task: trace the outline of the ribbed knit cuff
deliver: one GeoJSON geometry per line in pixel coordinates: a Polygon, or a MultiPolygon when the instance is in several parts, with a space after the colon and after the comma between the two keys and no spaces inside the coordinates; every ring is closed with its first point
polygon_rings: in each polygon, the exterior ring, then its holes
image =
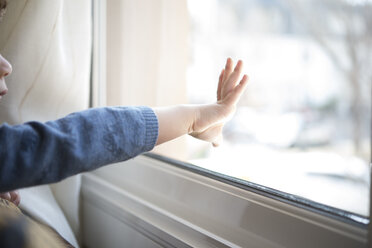
{"type": "Polygon", "coordinates": [[[140,108],[142,112],[142,114],[145,120],[146,129],[145,146],[145,150],[148,151],[152,150],[154,147],[158,138],[158,130],[159,132],[158,121],[157,116],[151,108],[144,106],[142,106],[138,108],[140,108]]]}

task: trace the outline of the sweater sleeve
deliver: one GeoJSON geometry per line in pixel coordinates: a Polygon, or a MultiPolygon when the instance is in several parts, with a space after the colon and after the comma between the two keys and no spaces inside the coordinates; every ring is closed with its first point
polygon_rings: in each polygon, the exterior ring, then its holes
{"type": "Polygon", "coordinates": [[[134,157],[141,153],[152,150],[155,145],[158,135],[158,123],[156,115],[150,107],[107,107],[105,108],[97,108],[71,114],[61,119],[44,123],[36,122],[30,122],[20,125],[11,126],[7,124],[0,125],[0,192],[31,186],[56,182],[74,174],[95,169],[104,165],[126,160],[134,157]]]}

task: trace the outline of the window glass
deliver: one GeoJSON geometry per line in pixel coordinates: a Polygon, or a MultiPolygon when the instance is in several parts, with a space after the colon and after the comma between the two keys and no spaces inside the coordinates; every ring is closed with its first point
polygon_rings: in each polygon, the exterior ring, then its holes
{"type": "Polygon", "coordinates": [[[224,144],[217,148],[191,138],[187,140],[188,146],[188,160],[192,163],[222,173],[300,196],[341,209],[368,216],[369,196],[369,180],[372,56],[372,0],[309,0],[303,1],[287,0],[188,0],[190,20],[190,64],[186,73],[189,103],[205,103],[213,101],[219,74],[228,56],[235,60],[242,59],[245,65],[245,71],[250,77],[249,86],[240,102],[235,116],[224,128],[224,144]]]}

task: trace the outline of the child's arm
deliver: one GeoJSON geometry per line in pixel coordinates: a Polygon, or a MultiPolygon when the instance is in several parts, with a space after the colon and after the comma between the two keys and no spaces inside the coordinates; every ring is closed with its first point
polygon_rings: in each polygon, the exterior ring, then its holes
{"type": "Polygon", "coordinates": [[[220,74],[217,92],[217,102],[212,104],[198,105],[180,105],[171,107],[155,108],[154,110],[158,118],[159,126],[159,134],[157,142],[157,145],[173,139],[185,134],[190,134],[196,138],[210,142],[215,146],[219,145],[222,137],[222,129],[225,122],[232,116],[235,111],[236,105],[248,82],[248,78],[245,74],[239,83],[239,81],[243,65],[241,61],[238,62],[234,70],[233,69],[233,63],[231,59],[228,59],[225,68],[220,74]]]}
{"type": "Polygon", "coordinates": [[[158,135],[158,124],[156,116],[152,109],[147,107],[109,107],[92,109],[72,114],[58,120],[45,123],[35,122],[30,122],[20,125],[11,126],[6,124],[0,125],[0,192],[4,192],[19,188],[56,182],[78,173],[95,169],[104,165],[126,160],[153,149],[158,135]]]}
{"type": "Polygon", "coordinates": [[[61,119],[45,123],[33,122],[12,126],[6,124],[0,125],[0,192],[31,186],[56,182],[78,173],[91,170],[107,164],[123,161],[136,156],[141,153],[152,150],[155,145],[168,141],[184,134],[189,134],[197,138],[211,142],[217,145],[221,136],[221,132],[224,122],[234,113],[236,104],[246,85],[248,79],[245,75],[237,86],[243,64],[239,61],[234,71],[231,59],[229,59],[224,70],[220,76],[216,103],[204,105],[183,105],[165,108],[157,108],[153,110],[147,107],[112,107],[92,109],[72,114],[61,119]]]}

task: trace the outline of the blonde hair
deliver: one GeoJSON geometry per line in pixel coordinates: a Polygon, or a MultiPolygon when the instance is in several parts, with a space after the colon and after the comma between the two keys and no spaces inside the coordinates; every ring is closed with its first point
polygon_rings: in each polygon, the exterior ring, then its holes
{"type": "Polygon", "coordinates": [[[8,1],[6,0],[0,0],[0,22],[3,17],[6,11],[6,9],[8,1]]]}

